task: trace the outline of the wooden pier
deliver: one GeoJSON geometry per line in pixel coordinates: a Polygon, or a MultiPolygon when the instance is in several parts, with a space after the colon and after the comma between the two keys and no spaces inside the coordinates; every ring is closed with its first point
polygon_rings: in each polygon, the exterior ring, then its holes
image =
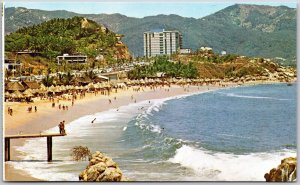
{"type": "Polygon", "coordinates": [[[67,134],[24,134],[20,135],[15,135],[5,136],[5,161],[10,161],[10,140],[12,139],[33,138],[46,137],[47,139],[47,159],[48,161],[52,161],[52,137],[64,136],[67,134]]]}

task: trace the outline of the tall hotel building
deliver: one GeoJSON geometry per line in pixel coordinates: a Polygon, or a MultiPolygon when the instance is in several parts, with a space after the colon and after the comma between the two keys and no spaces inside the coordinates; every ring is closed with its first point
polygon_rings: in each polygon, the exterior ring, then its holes
{"type": "Polygon", "coordinates": [[[163,29],[156,29],[146,32],[144,32],[144,56],[151,57],[151,56],[162,55],[169,55],[176,52],[177,51],[181,48],[182,48],[182,36],[180,32],[175,30],[176,31],[166,31],[163,29]]]}

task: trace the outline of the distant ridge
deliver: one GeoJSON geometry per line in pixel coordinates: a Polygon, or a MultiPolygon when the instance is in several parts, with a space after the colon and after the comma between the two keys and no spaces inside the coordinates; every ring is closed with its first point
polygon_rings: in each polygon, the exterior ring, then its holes
{"type": "Polygon", "coordinates": [[[124,41],[128,46],[130,51],[136,56],[143,56],[143,32],[157,27],[166,29],[176,29],[183,33],[183,46],[194,50],[202,46],[207,46],[211,47],[217,52],[224,50],[228,53],[234,53],[244,55],[271,58],[279,57],[284,59],[287,64],[295,64],[296,48],[296,9],[283,6],[275,6],[235,4],[208,16],[199,19],[182,17],[174,14],[168,15],[163,15],[149,16],[142,18],[135,18],[116,13],[117,14],[79,14],[62,10],[54,11],[49,11],[20,8],[5,8],[5,33],[13,32],[22,27],[40,23],[55,18],[68,18],[76,16],[83,16],[107,27],[114,32],[124,34],[124,41]]]}

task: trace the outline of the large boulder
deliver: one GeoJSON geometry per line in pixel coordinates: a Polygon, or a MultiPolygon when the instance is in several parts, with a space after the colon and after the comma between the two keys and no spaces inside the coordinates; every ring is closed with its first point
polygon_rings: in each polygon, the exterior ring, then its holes
{"type": "Polygon", "coordinates": [[[265,174],[264,176],[267,182],[281,182],[296,181],[297,175],[297,158],[291,157],[290,157],[282,160],[280,165],[276,168],[271,169],[270,172],[265,174]]]}
{"type": "Polygon", "coordinates": [[[98,151],[97,152],[93,154],[88,165],[85,170],[80,173],[79,178],[80,181],[128,181],[128,178],[124,177],[117,163],[112,160],[111,158],[106,156],[102,153],[98,151]]]}

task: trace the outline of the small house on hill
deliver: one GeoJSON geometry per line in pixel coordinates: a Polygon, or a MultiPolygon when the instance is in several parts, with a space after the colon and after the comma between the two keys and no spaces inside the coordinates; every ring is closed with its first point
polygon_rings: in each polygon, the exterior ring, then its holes
{"type": "Polygon", "coordinates": [[[9,70],[10,71],[19,71],[21,68],[22,64],[21,62],[17,60],[17,61],[13,59],[5,59],[4,62],[5,69],[9,70]]]}
{"type": "Polygon", "coordinates": [[[65,61],[69,63],[86,63],[87,61],[87,56],[85,55],[73,55],[65,54],[61,56],[57,56],[56,58],[57,62],[58,65],[62,64],[63,61],[65,61]]]}

